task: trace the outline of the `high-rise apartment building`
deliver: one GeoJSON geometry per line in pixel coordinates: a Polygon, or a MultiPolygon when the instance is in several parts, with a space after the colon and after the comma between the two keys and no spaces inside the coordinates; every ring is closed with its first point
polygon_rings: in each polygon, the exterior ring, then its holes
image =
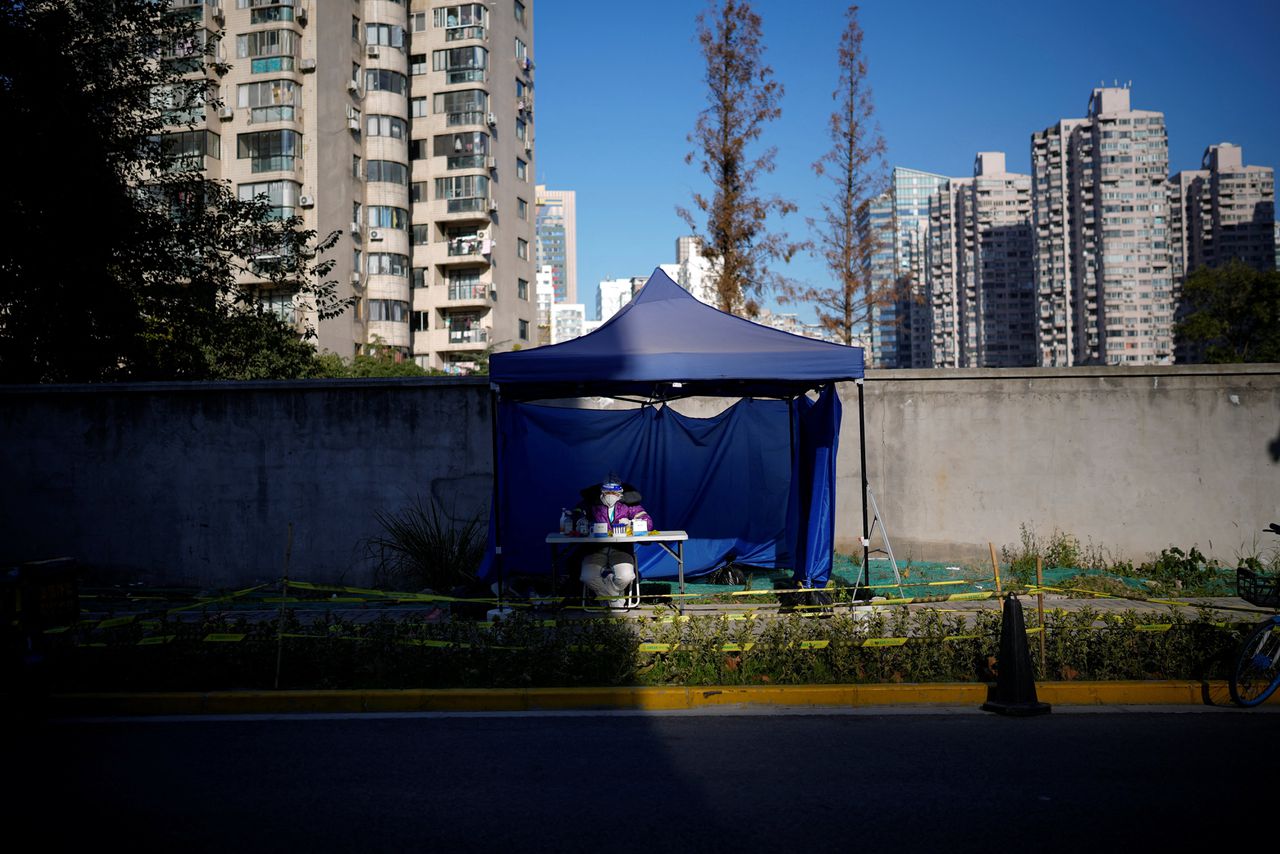
{"type": "Polygon", "coordinates": [[[1061,364],[1069,341],[1065,364],[1144,364],[1166,362],[1172,357],[1173,279],[1168,236],[1166,185],[1168,162],[1167,136],[1162,112],[1131,109],[1129,88],[1101,87],[1092,91],[1086,118],[1061,121],[1032,137],[1033,205],[1037,245],[1035,274],[1039,314],[1038,351],[1040,364],[1061,364]],[[1064,250],[1069,251],[1070,265],[1064,265],[1064,250]]]}
{"type": "Polygon", "coordinates": [[[911,328],[920,367],[1015,367],[1035,364],[1035,301],[1030,176],[1007,172],[1003,152],[979,152],[975,157],[973,178],[948,180],[931,195],[920,301],[915,308],[922,321],[911,328]]]}
{"type": "Polygon", "coordinates": [[[973,178],[962,197],[966,265],[972,268],[976,338],[974,342],[975,363],[983,367],[1011,367],[1030,366],[1036,364],[1037,328],[1031,214],[1031,176],[1007,172],[1003,152],[979,152],[975,159],[973,178]]]}
{"type": "Polygon", "coordinates": [[[1037,303],[1037,364],[1042,367],[1065,366],[1074,364],[1073,279],[1072,231],[1070,195],[1072,191],[1070,149],[1073,132],[1084,120],[1064,119],[1046,129],[1032,134],[1032,218],[1036,243],[1034,273],[1037,303]]]}
{"type": "MultiPolygon", "coordinates": [[[[1257,270],[1276,269],[1274,197],[1274,177],[1272,168],[1245,165],[1241,148],[1226,142],[1206,148],[1200,170],[1184,170],[1170,177],[1166,186],[1168,203],[1171,261],[1175,298],[1179,297],[1186,277],[1201,267],[1218,267],[1236,259],[1257,270]]],[[[1176,347],[1176,361],[1195,362],[1202,359],[1201,348],[1179,343],[1176,347]]],[[[1186,308],[1178,301],[1180,317],[1186,308]]]]}
{"type": "Polygon", "coordinates": [[[597,292],[597,301],[599,312],[598,321],[607,321],[623,307],[629,303],[635,294],[647,281],[646,277],[629,277],[627,278],[607,279],[599,282],[597,292]]]}
{"type": "Polygon", "coordinates": [[[551,318],[551,344],[558,344],[581,336],[587,332],[585,310],[585,305],[578,303],[552,303],[550,312],[551,318]]]}
{"type": "Polygon", "coordinates": [[[701,241],[695,236],[680,236],[676,242],[676,274],[670,277],[696,298],[706,304],[718,307],[718,295],[715,288],[715,279],[710,260],[703,254],[701,241]]]}
{"type": "Polygon", "coordinates": [[[926,240],[925,307],[928,311],[928,335],[929,367],[954,368],[967,366],[973,350],[964,343],[977,338],[976,324],[970,329],[966,327],[965,307],[971,300],[968,285],[964,278],[969,266],[965,264],[963,228],[959,226],[963,214],[958,209],[959,201],[972,179],[951,179],[940,186],[929,199],[929,225],[926,240]]]}
{"type": "Polygon", "coordinates": [[[1204,266],[1218,267],[1233,259],[1259,270],[1276,269],[1274,233],[1275,221],[1273,168],[1245,165],[1241,148],[1228,142],[1207,147],[1202,160],[1202,169],[1173,176],[1169,183],[1185,185],[1184,200],[1187,221],[1186,246],[1186,273],[1204,266]]]}
{"type": "MultiPolygon", "coordinates": [[[[281,217],[297,214],[321,235],[344,232],[333,258],[341,296],[357,296],[356,309],[317,324],[319,347],[345,356],[378,345],[437,370],[466,370],[488,346],[503,349],[529,342],[535,314],[533,283],[533,0],[490,3],[389,2],[385,0],[176,0],[177,13],[197,19],[205,42],[217,40],[216,57],[223,63],[210,80],[225,106],[216,114],[200,115],[194,128],[173,131],[172,146],[198,152],[209,175],[230,181],[243,198],[265,195],[281,217]]],[[[288,293],[269,297],[285,313],[301,309],[288,293]]]]}
{"type": "Polygon", "coordinates": [[[551,269],[555,302],[574,303],[578,298],[576,271],[576,195],[575,191],[549,190],[544,185],[537,185],[535,191],[537,208],[535,221],[536,255],[538,267],[547,266],[551,269]]]}

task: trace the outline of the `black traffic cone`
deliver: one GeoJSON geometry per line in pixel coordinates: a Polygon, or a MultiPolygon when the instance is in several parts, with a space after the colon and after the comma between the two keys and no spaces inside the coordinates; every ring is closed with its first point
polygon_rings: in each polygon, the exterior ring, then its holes
{"type": "Polygon", "coordinates": [[[986,711],[1013,716],[1032,716],[1050,712],[1051,705],[1037,701],[1032,665],[1021,604],[1015,596],[1009,594],[1004,601],[997,679],[994,691],[989,693],[989,699],[981,708],[986,711]]]}

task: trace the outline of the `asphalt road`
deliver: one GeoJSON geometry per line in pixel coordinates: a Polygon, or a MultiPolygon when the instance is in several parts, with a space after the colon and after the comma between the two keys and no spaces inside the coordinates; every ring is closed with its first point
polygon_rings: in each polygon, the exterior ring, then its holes
{"type": "Polygon", "coordinates": [[[1229,710],[1083,713],[1061,708],[1045,718],[1007,719],[985,714],[669,714],[243,718],[53,723],[10,733],[6,837],[27,826],[30,844],[9,850],[240,851],[668,851],[1111,851],[1208,845],[1230,851],[1263,841],[1274,847],[1280,752],[1280,714],[1229,710]]]}

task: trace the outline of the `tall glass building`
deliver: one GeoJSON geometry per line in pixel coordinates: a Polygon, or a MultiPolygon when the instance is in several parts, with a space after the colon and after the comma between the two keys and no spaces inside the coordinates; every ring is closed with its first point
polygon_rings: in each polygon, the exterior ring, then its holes
{"type": "Polygon", "coordinates": [[[917,305],[924,272],[924,251],[929,222],[929,200],[931,195],[948,180],[947,176],[901,167],[893,167],[890,190],[873,201],[869,211],[869,225],[880,238],[871,259],[871,286],[876,293],[899,293],[896,300],[874,308],[870,319],[868,363],[875,367],[886,368],[926,367],[929,363],[927,336],[912,335],[913,326],[921,326],[920,312],[928,308],[917,305]]]}

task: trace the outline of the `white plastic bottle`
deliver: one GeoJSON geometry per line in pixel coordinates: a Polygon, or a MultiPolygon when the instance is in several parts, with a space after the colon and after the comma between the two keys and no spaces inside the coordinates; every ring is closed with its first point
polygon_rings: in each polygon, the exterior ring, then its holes
{"type": "Polygon", "coordinates": [[[562,513],[560,519],[560,533],[567,536],[573,534],[573,522],[571,514],[567,508],[562,508],[562,513]]]}

